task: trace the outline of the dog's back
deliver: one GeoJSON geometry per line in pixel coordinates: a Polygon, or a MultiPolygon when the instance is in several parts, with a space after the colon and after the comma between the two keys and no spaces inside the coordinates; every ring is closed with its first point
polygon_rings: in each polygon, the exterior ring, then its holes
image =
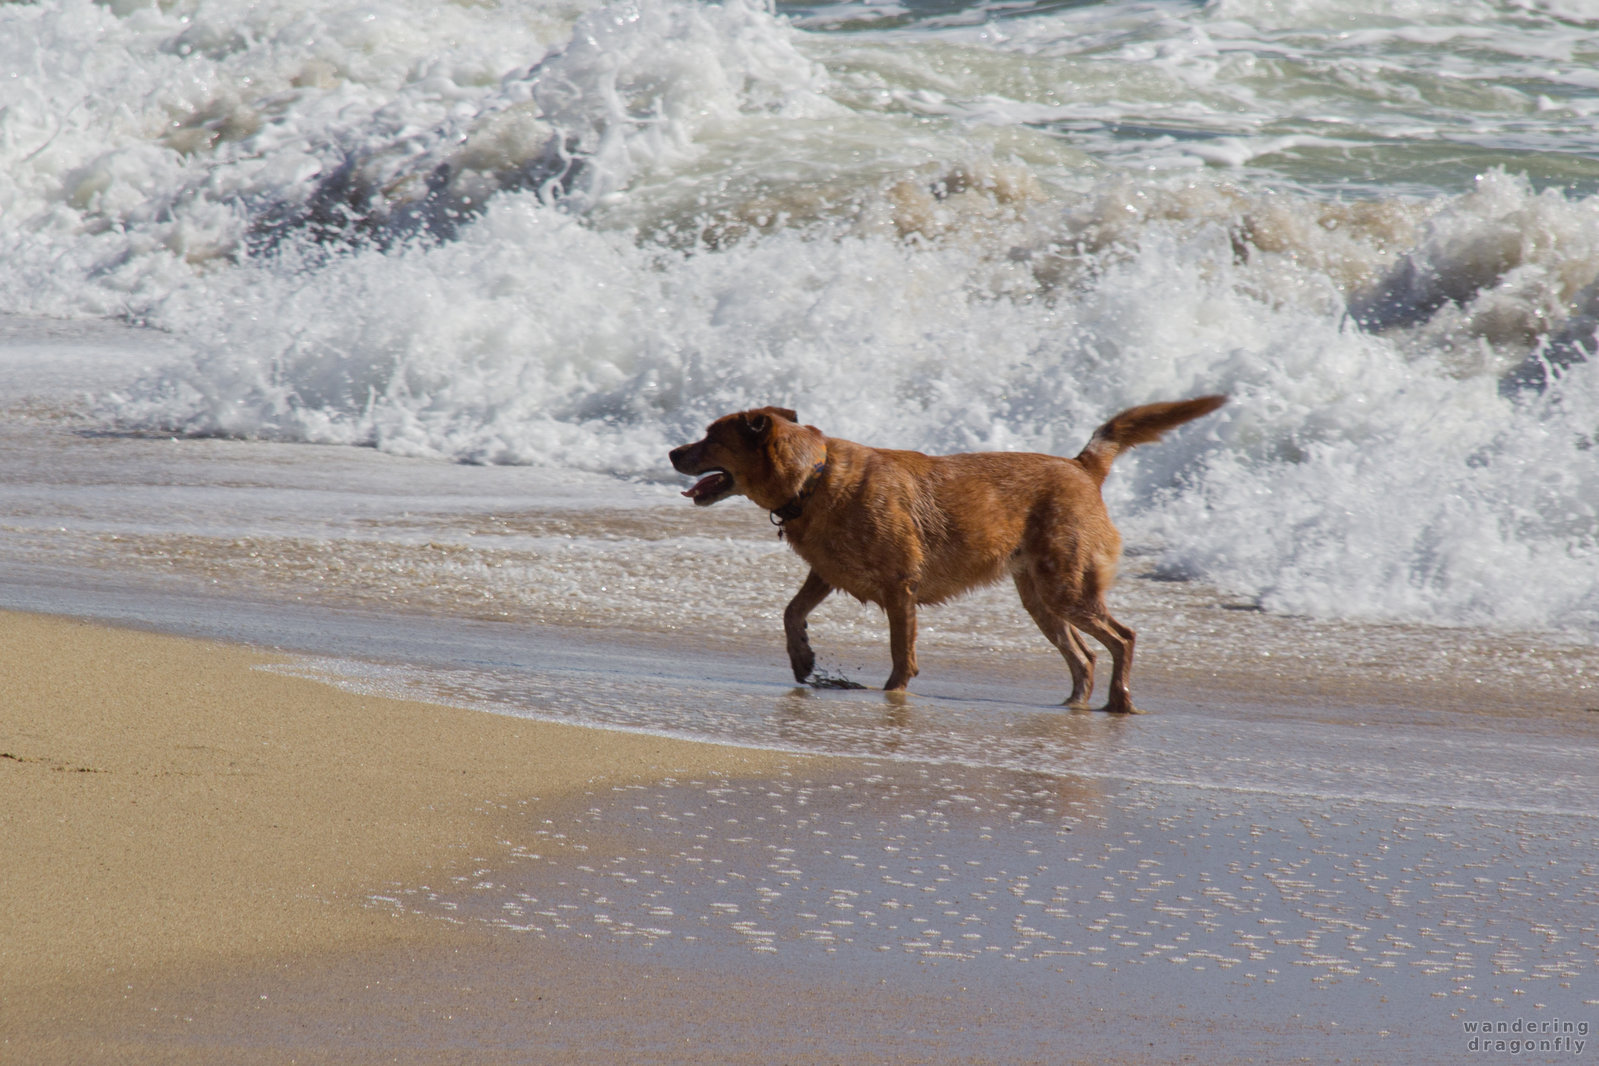
{"type": "Polygon", "coordinates": [[[1114,555],[1120,542],[1101,501],[1097,483],[1077,460],[1031,453],[971,453],[941,456],[871,447],[829,437],[827,483],[807,502],[802,519],[785,526],[794,549],[834,587],[871,602],[882,602],[884,584],[913,574],[915,602],[928,605],[944,602],[974,587],[1009,577],[1016,558],[1044,528],[1064,524],[1080,530],[1086,538],[1104,542],[1114,555]]]}

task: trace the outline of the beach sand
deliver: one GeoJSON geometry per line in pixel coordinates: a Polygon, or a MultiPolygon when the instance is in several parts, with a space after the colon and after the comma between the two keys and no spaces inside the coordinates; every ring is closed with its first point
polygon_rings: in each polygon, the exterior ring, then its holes
{"type": "Polygon", "coordinates": [[[294,656],[43,615],[0,612],[0,1063],[905,1063],[1434,1062],[1469,1052],[1468,1024],[1575,1026],[1549,1054],[1520,1051],[1515,1061],[1570,1061],[1599,1015],[1592,989],[1596,905],[1588,761],[1599,725],[1582,709],[1500,714],[1462,697],[1429,712],[1239,688],[1149,684],[1155,714],[1133,719],[1048,709],[1027,682],[958,671],[910,699],[717,681],[723,666],[689,656],[676,676],[626,643],[594,645],[610,667],[528,674],[528,684],[591,686],[604,699],[656,698],[685,707],[756,698],[771,729],[813,741],[850,737],[862,756],[812,756],[565,725],[360,694],[283,672],[294,656]],[[994,762],[943,759],[917,745],[978,730],[994,762]],[[1029,770],[1030,750],[1054,768],[1029,770]]]}
{"type": "MultiPolygon", "coordinates": [[[[596,782],[651,781],[669,774],[768,774],[797,760],[754,751],[525,721],[476,712],[357,695],[258,668],[284,657],[235,647],[45,616],[0,612],[0,898],[6,908],[0,947],[0,1060],[9,1063],[158,1062],[407,1061],[434,1061],[426,1033],[449,1042],[460,1034],[438,1020],[472,1000],[450,970],[460,951],[473,952],[475,974],[496,954],[488,936],[424,917],[391,913],[366,905],[367,894],[389,881],[445,878],[498,855],[497,817],[505,800],[553,799],[596,782]],[[387,1008],[395,1029],[338,1049],[339,1033],[374,1026],[387,1008]],[[263,1019],[277,990],[292,986],[300,995],[295,1011],[263,1019]],[[403,988],[407,1006],[380,1005],[392,987],[403,988]],[[416,1001],[418,982],[433,987],[416,1001]]],[[[517,961],[543,972],[552,1004],[575,1010],[616,980],[594,961],[566,957],[517,961]]]]}

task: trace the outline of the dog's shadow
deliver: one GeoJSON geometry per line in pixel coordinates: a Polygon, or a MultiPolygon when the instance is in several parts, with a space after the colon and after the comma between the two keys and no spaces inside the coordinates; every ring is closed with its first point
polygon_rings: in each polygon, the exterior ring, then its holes
{"type": "MultiPolygon", "coordinates": [[[[792,690],[791,695],[802,700],[815,691],[876,691],[873,687],[842,676],[816,671],[792,690]]],[[[1076,706],[1064,704],[1037,705],[1037,709],[1058,711],[1072,717],[1107,715],[1111,720],[1147,714],[1144,710],[1133,708],[1126,711],[1112,712],[1108,706],[1092,707],[1076,706]]],[[[996,696],[978,697],[967,695],[952,697],[946,695],[922,693],[921,698],[935,703],[952,700],[956,703],[970,705],[1036,706],[1028,701],[996,696]]],[[[901,690],[881,692],[884,702],[894,708],[903,710],[913,698],[909,692],[901,690]]]]}
{"type": "Polygon", "coordinates": [[[981,761],[989,757],[986,737],[997,731],[1004,738],[992,755],[1006,763],[1038,757],[1065,766],[1075,750],[1111,743],[1127,727],[1132,715],[1034,701],[1027,692],[927,692],[885,691],[831,675],[787,688],[778,701],[774,722],[781,738],[799,748],[873,756],[913,755],[919,758],[947,757],[949,743],[981,761]]]}

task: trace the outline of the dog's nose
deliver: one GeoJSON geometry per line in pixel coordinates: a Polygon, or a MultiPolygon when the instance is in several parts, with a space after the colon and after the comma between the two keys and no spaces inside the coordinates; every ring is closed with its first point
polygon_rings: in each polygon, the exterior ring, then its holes
{"type": "Polygon", "coordinates": [[[689,446],[685,445],[670,450],[669,459],[674,468],[681,470],[684,459],[689,446]]]}

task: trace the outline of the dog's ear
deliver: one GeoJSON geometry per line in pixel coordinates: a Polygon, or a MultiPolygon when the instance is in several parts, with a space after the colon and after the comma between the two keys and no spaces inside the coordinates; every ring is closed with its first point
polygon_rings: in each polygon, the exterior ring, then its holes
{"type": "Polygon", "coordinates": [[[771,427],[771,417],[763,411],[751,411],[744,414],[738,424],[743,435],[753,443],[761,441],[769,434],[771,427]]]}
{"type": "Polygon", "coordinates": [[[765,439],[771,431],[773,419],[778,418],[797,423],[797,415],[791,409],[769,406],[746,412],[742,415],[739,424],[741,431],[752,442],[759,442],[765,439]]]}

